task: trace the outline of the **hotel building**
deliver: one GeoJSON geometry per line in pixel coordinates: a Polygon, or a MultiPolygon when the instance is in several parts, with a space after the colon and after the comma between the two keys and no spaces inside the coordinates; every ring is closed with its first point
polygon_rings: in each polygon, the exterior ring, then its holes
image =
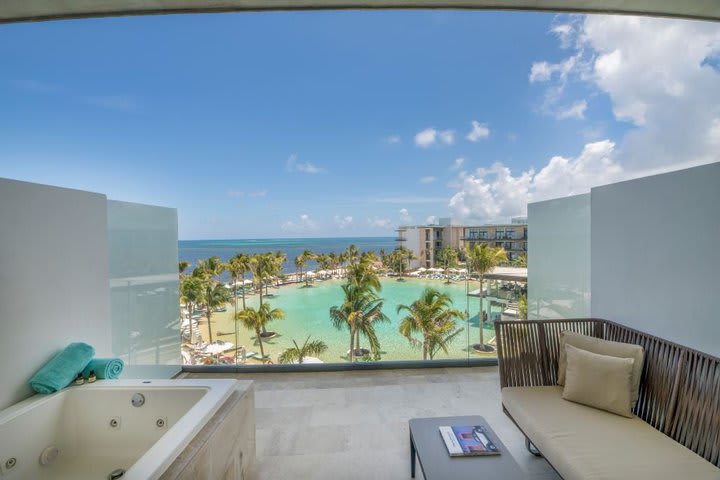
{"type": "Polygon", "coordinates": [[[421,267],[430,268],[435,266],[435,258],[439,250],[447,246],[463,251],[467,246],[471,247],[478,243],[486,243],[493,247],[501,247],[506,250],[511,261],[527,252],[527,217],[518,217],[512,219],[510,224],[470,226],[453,225],[450,218],[440,218],[437,225],[402,226],[397,229],[398,235],[396,239],[399,244],[412,251],[415,258],[410,262],[409,269],[416,269],[421,267]]]}

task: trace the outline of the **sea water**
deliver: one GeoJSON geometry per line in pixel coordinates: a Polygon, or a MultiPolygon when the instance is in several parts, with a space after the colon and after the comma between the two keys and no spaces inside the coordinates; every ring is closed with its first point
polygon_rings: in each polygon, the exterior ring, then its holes
{"type": "MultiPolygon", "coordinates": [[[[295,272],[294,259],[307,249],[317,254],[327,254],[332,252],[339,254],[346,250],[351,244],[355,245],[360,252],[371,251],[377,253],[381,250],[389,253],[399,245],[392,237],[344,237],[340,238],[303,238],[267,239],[211,240],[179,240],[179,260],[189,261],[191,265],[195,265],[199,259],[217,256],[225,262],[238,253],[252,254],[281,251],[286,254],[287,260],[283,268],[284,273],[290,273],[295,272]]],[[[309,261],[306,266],[305,270],[316,270],[317,264],[313,261],[309,261]]]]}

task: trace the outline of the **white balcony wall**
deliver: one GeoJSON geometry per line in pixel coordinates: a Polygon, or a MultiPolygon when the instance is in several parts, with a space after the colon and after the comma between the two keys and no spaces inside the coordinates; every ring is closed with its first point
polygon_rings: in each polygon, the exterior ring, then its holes
{"type": "Polygon", "coordinates": [[[27,380],[46,362],[70,342],[83,341],[93,345],[99,355],[111,355],[111,336],[109,320],[106,203],[105,195],[4,179],[0,179],[0,380],[0,410],[33,394],[27,380]]]}
{"type": "Polygon", "coordinates": [[[532,239],[528,243],[528,319],[571,318],[589,317],[591,310],[590,296],[591,280],[591,257],[590,246],[591,238],[590,193],[566,198],[528,204],[528,231],[532,239]]]}
{"type": "Polygon", "coordinates": [[[708,165],[596,188],[592,190],[592,316],[616,321],[629,326],[720,357],[720,327],[718,299],[720,290],[720,257],[718,250],[720,239],[720,163],[708,165]]]}
{"type": "Polygon", "coordinates": [[[177,365],[181,363],[179,326],[177,213],[175,209],[115,201],[107,201],[111,320],[113,353],[122,358],[130,365],[177,365]]]}

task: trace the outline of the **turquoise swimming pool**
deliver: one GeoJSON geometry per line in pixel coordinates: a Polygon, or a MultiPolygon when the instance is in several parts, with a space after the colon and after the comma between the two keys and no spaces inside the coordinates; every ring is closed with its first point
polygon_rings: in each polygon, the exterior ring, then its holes
{"type": "MultiPolygon", "coordinates": [[[[328,350],[319,358],[326,363],[344,362],[349,342],[349,331],[334,329],[329,317],[330,306],[342,304],[343,294],[341,288],[342,282],[337,279],[314,283],[309,289],[294,285],[270,289],[271,297],[264,297],[273,307],[284,309],[286,318],[272,324],[271,330],[278,332],[278,337],[264,341],[265,352],[271,354],[271,360],[275,362],[279,353],[293,345],[293,339],[301,345],[309,335],[328,344],[328,350]]],[[[436,359],[463,359],[468,357],[468,345],[479,342],[478,313],[480,304],[477,298],[466,296],[465,281],[447,285],[438,280],[410,279],[403,282],[387,278],[382,280],[382,290],[379,295],[385,299],[383,311],[392,321],[378,324],[376,328],[380,340],[383,360],[415,360],[422,359],[421,351],[413,347],[397,330],[402,316],[397,313],[398,304],[411,304],[425,287],[431,286],[449,295],[455,308],[463,312],[469,307],[470,322],[457,322],[466,329],[452,342],[449,354],[437,353],[436,359]]],[[[235,343],[233,317],[234,308],[230,306],[226,312],[214,314],[213,332],[232,333],[218,338],[235,343]]],[[[238,343],[249,351],[259,351],[252,332],[240,327],[238,343]]],[[[495,336],[492,325],[486,324],[484,330],[486,342],[495,336]]],[[[257,294],[246,298],[247,306],[257,307],[259,302],[257,294]]],[[[478,282],[472,282],[471,289],[478,288],[478,282]]],[[[477,356],[470,352],[471,357],[477,356]]]]}

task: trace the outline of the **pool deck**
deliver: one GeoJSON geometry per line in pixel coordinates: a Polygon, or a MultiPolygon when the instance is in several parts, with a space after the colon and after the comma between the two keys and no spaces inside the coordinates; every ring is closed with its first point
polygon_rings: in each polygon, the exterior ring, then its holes
{"type": "MultiPolygon", "coordinates": [[[[182,378],[224,378],[251,379],[256,382],[257,470],[253,480],[286,479],[410,479],[408,419],[422,417],[465,415],[483,415],[530,480],[554,480],[559,478],[546,461],[532,456],[525,449],[523,436],[501,410],[498,367],[468,367],[407,370],[383,370],[311,373],[194,374],[185,373],[182,378]]],[[[416,478],[423,478],[418,467],[416,478]]]]}

